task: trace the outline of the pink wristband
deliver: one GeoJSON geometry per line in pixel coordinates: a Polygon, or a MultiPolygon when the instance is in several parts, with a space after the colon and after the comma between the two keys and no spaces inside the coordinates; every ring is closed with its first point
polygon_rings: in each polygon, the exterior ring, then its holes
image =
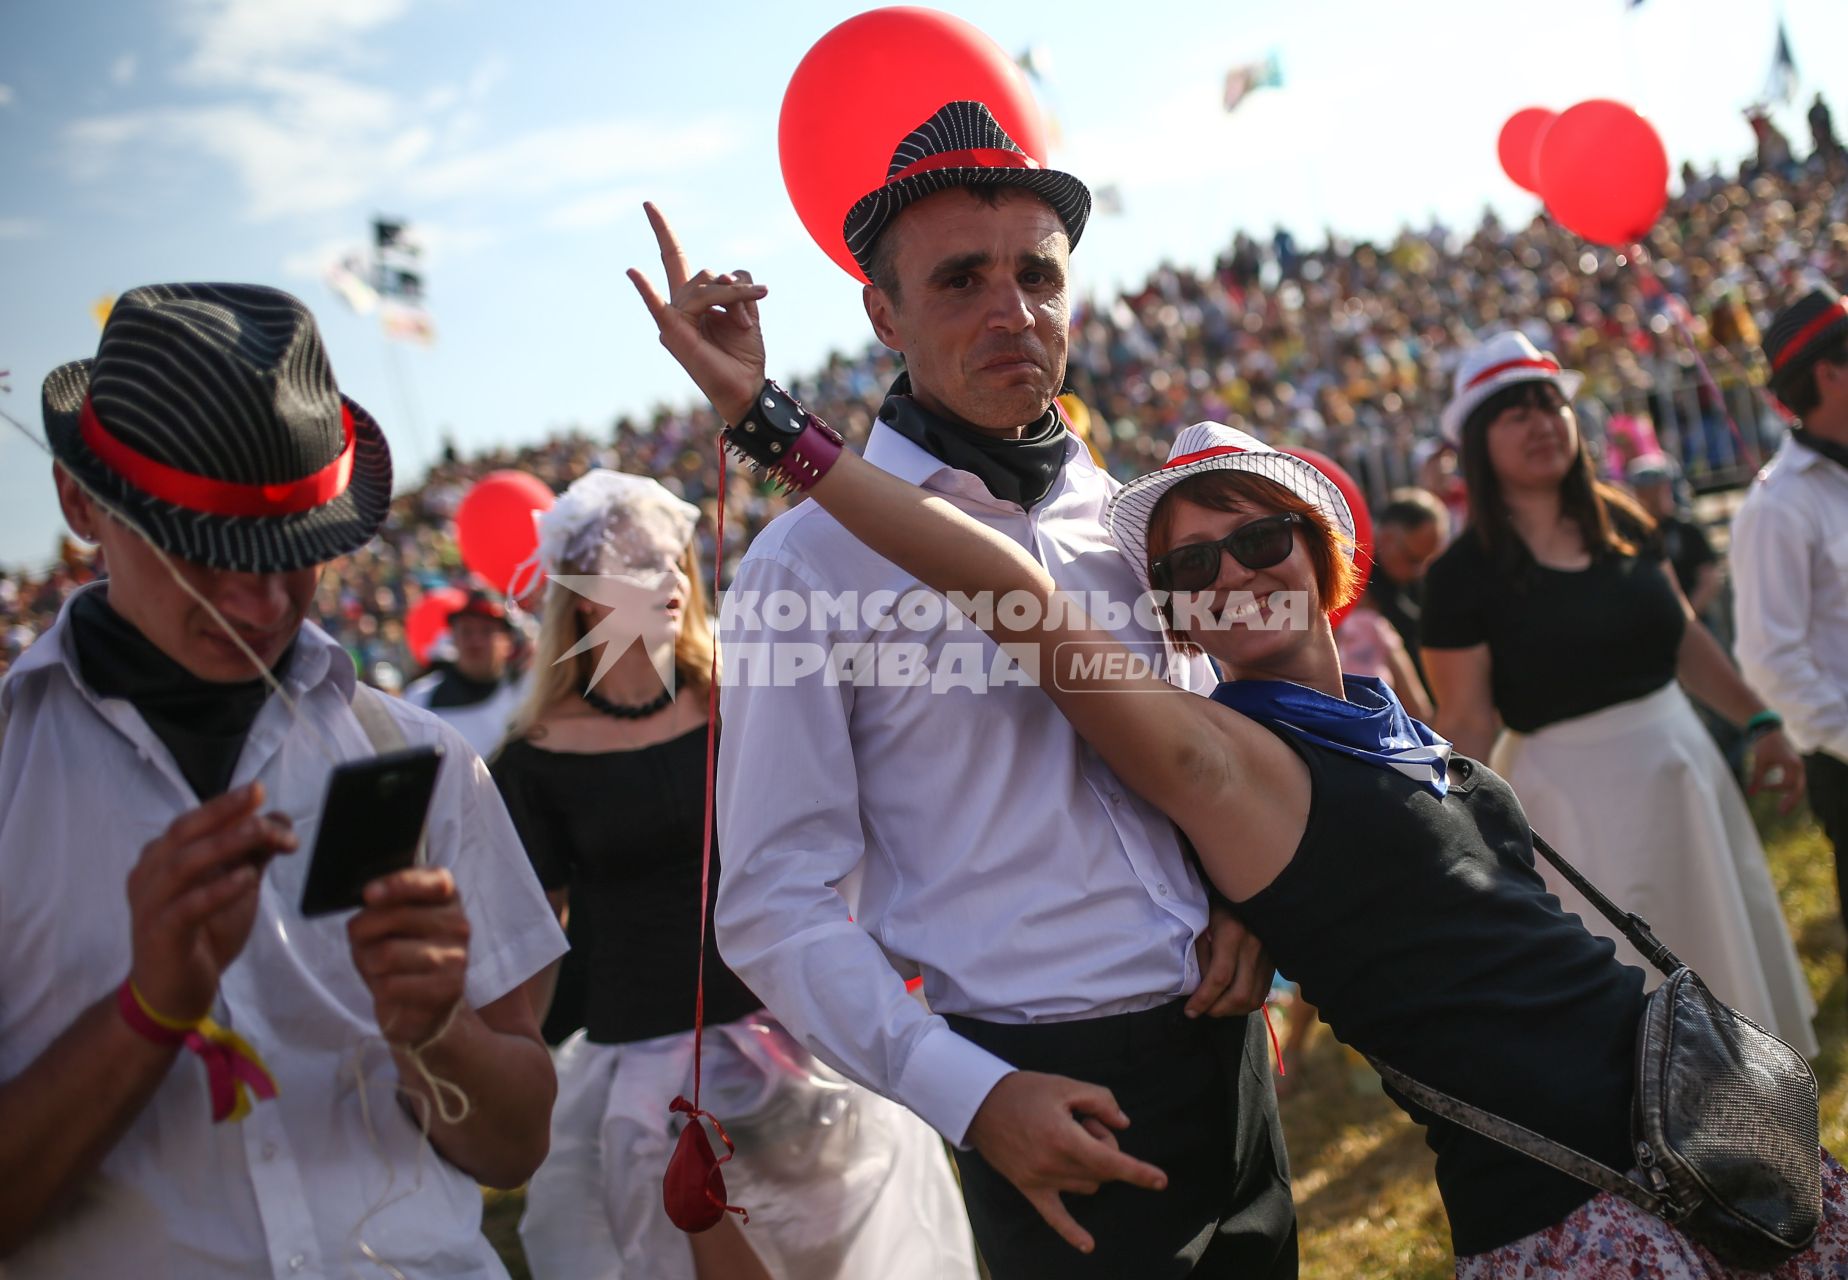
{"type": "Polygon", "coordinates": [[[189,1023],[156,1013],[134,986],[131,977],[116,989],[118,1009],[127,1025],[140,1036],[162,1047],[183,1046],[205,1063],[214,1121],[241,1120],[250,1110],[252,1096],[267,1100],[277,1096],[277,1083],[256,1051],[241,1037],[207,1017],[189,1023]]]}
{"type": "Polygon", "coordinates": [[[786,451],[777,469],[780,475],[797,490],[807,491],[837,462],[843,448],[842,437],[816,416],[809,415],[808,424],[786,451]]]}

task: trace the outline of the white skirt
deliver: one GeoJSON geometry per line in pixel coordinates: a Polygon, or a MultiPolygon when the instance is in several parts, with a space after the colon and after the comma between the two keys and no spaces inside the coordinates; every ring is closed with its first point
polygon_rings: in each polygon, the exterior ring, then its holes
{"type": "MultiPolygon", "coordinates": [[[[1652,694],[1546,727],[1532,734],[1504,733],[1492,754],[1491,766],[1513,786],[1532,826],[1622,910],[1635,912],[1649,923],[1657,937],[1700,975],[1717,996],[1812,1059],[1820,1049],[1810,1023],[1816,1012],[1751,818],[1738,785],[1677,681],[1652,694]]],[[[1535,860],[1549,887],[1590,930],[1617,942],[1619,960],[1645,970],[1652,987],[1661,975],[1544,860],[1535,860]]]]}
{"type": "MultiPolygon", "coordinates": [[[[845,1080],[812,1057],[768,1013],[705,1029],[702,1105],[721,1120],[738,1151],[722,1168],[729,1202],[750,1211],[744,1237],[777,1280],[974,1280],[977,1274],[968,1220],[940,1137],[910,1112],[845,1080]]],[[[519,1233],[535,1280],[694,1280],[690,1246],[663,1209],[662,1179],[683,1120],[667,1110],[675,1095],[692,1096],[692,1032],[622,1045],[592,1044],[581,1030],[555,1050],[558,1084],[549,1157],[530,1183],[519,1233]]]]}

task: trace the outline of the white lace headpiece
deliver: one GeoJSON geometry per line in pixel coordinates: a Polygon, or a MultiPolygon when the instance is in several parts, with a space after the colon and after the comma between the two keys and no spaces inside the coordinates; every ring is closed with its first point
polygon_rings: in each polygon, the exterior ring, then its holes
{"type": "Polygon", "coordinates": [[[539,538],[537,554],[542,570],[549,575],[580,573],[641,573],[665,571],[675,566],[691,541],[700,511],[652,478],[596,468],[575,481],[547,511],[534,514],[539,538]]]}

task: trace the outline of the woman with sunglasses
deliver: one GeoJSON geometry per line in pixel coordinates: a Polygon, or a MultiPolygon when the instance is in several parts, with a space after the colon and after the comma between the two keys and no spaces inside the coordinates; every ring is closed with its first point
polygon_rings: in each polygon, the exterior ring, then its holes
{"type": "MultiPolygon", "coordinates": [[[[1658,936],[1697,971],[1719,997],[1811,1058],[1819,1051],[1810,1023],[1815,1011],[1740,787],[1687,697],[1690,693],[1754,736],[1754,785],[1784,790],[1787,810],[1800,793],[1804,772],[1774,713],[1749,689],[1679,588],[1652,518],[1630,497],[1597,481],[1570,402],[1582,382],[1517,332],[1494,335],[1464,357],[1441,426],[1459,448],[1468,485],[1470,524],[1429,571],[1422,638],[1441,728],[1464,754],[1487,760],[1512,784],[1531,822],[1609,896],[1650,921],[1658,936]]],[[[1567,909],[1616,942],[1620,959],[1641,966],[1641,957],[1550,867],[1545,878],[1567,909]]]]}
{"type": "MultiPolygon", "coordinates": [[[[1208,699],[1167,684],[1057,592],[1048,570],[1017,542],[841,448],[840,437],[765,380],[756,287],[709,275],[674,279],[671,305],[631,271],[668,347],[728,423],[727,443],[814,500],[868,547],[947,596],[1009,649],[1116,775],[1171,817],[1197,850],[1203,869],[1341,1039],[1415,1077],[1622,1169],[1631,1165],[1629,1109],[1643,976],[1559,907],[1534,870],[1531,831],[1509,786],[1410,718],[1379,681],[1343,677],[1328,615],[1357,591],[1352,516],[1337,488],[1310,465],[1228,427],[1204,423],[1182,431],[1166,467],[1127,484],[1109,507],[1110,538],[1146,583],[1164,588],[1177,642],[1202,647],[1230,677],[1208,699]]],[[[1432,1144],[1461,1277],[1723,1276],[1713,1258],[1669,1225],[1531,1159],[1405,1104],[1432,1144]]],[[[1777,1275],[1821,1278],[1848,1264],[1848,1175],[1823,1156],[1827,1221],[1817,1243],[1777,1275]]],[[[1077,1107],[1072,1140],[1105,1143],[1135,1158],[1137,1132],[1109,1101],[1077,1107]]],[[[1161,1173],[1142,1164],[1142,1185],[1161,1187],[1161,1173]]],[[[1096,1184],[1074,1180],[1061,1191],[1094,1192],[1096,1184]]]]}

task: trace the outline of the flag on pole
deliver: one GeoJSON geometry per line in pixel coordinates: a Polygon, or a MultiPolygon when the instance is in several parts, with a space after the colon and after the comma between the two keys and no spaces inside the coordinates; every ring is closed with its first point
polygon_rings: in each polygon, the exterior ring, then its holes
{"type": "Polygon", "coordinates": [[[329,265],[324,273],[324,281],[354,312],[362,316],[371,314],[379,305],[379,295],[368,277],[368,268],[361,253],[349,253],[342,259],[329,265]]]}
{"type": "Polygon", "coordinates": [[[371,283],[377,294],[382,326],[388,337],[430,345],[435,339],[434,325],[425,305],[423,242],[406,219],[379,216],[374,219],[374,266],[371,283]]]}
{"type": "Polygon", "coordinates": [[[1026,48],[1016,59],[1017,65],[1036,81],[1044,81],[1049,78],[1052,72],[1052,56],[1048,47],[1042,44],[1035,44],[1026,48]]]}
{"type": "Polygon", "coordinates": [[[432,318],[422,306],[388,299],[380,305],[381,326],[388,337],[414,342],[424,346],[433,345],[436,336],[432,318]]]}
{"type": "Polygon", "coordinates": [[[1232,68],[1226,75],[1223,90],[1223,108],[1230,113],[1253,91],[1267,87],[1277,87],[1283,83],[1277,55],[1273,54],[1266,59],[1232,68]]]}
{"type": "Polygon", "coordinates": [[[1780,16],[1777,28],[1777,40],[1773,62],[1763,98],[1767,104],[1776,103],[1788,105],[1795,101],[1798,76],[1786,27],[1780,16]]]}

